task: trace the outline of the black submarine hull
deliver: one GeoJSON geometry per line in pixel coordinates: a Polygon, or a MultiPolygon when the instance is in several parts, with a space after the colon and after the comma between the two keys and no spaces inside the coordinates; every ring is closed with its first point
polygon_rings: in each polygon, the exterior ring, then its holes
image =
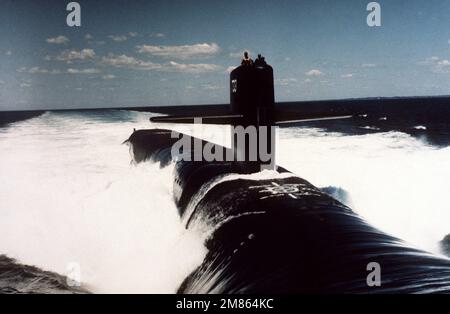
{"type": "MultiPolygon", "coordinates": [[[[178,293],[281,293],[285,294],[304,293],[450,293],[450,260],[410,247],[400,240],[384,233],[371,226],[349,208],[303,179],[278,166],[278,171],[252,174],[239,174],[233,162],[176,161],[174,177],[174,199],[186,227],[202,230],[206,235],[205,243],[208,252],[203,262],[180,286],[178,293]],[[372,263],[379,263],[381,272],[380,286],[369,286],[367,279],[370,272],[367,267],[372,263]]],[[[151,161],[158,162],[163,166],[172,162],[170,151],[176,139],[170,138],[171,130],[138,130],[129,137],[130,150],[135,162],[151,161]]]]}

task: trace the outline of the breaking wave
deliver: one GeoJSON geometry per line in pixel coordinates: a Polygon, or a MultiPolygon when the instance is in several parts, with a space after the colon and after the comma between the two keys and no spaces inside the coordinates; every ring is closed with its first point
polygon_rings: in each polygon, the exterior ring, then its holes
{"type": "Polygon", "coordinates": [[[120,111],[108,111],[99,113],[47,113],[40,117],[14,124],[0,133],[0,171],[2,178],[0,185],[0,252],[14,258],[23,263],[66,274],[71,263],[79,264],[82,282],[93,292],[137,292],[170,293],[175,292],[181,282],[203,259],[204,251],[202,243],[191,233],[183,228],[172,200],[171,168],[160,169],[156,164],[131,165],[127,146],[121,144],[130,134],[134,127],[148,126],[146,115],[120,111]]]}
{"type": "MultiPolygon", "coordinates": [[[[129,111],[109,110],[93,112],[50,112],[41,116],[0,128],[0,216],[0,254],[6,254],[23,263],[64,274],[71,263],[80,264],[82,282],[93,292],[141,292],[168,293],[175,292],[185,277],[200,264],[206,253],[200,235],[184,229],[172,199],[172,166],[160,169],[158,165],[150,163],[131,165],[127,146],[121,144],[135,128],[149,128],[148,114],[129,111]]],[[[450,176],[450,147],[433,147],[402,132],[386,132],[361,135],[345,135],[311,127],[279,129],[277,163],[337,197],[344,197],[352,208],[377,227],[426,250],[439,253],[438,243],[450,230],[450,213],[447,181],[450,176]]],[[[176,126],[176,130],[201,137],[219,144],[229,145],[229,129],[221,126],[205,126],[198,132],[191,126],[176,126]]]]}

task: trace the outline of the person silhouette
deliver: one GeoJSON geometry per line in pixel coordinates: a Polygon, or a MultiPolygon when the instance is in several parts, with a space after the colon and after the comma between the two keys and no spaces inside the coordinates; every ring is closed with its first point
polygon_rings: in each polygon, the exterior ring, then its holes
{"type": "Polygon", "coordinates": [[[260,55],[262,54],[258,54],[257,60],[256,58],[254,62],[255,66],[264,66],[268,64],[265,62],[265,58],[260,55]]]}
{"type": "Polygon", "coordinates": [[[245,51],[244,54],[244,58],[242,60],[241,65],[252,65],[253,63],[253,61],[249,56],[247,51],[245,51]]]}

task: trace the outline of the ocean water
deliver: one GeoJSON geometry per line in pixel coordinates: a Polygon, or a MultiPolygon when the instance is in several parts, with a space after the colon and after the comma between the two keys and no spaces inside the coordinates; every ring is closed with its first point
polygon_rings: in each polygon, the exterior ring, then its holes
{"type": "Polygon", "coordinates": [[[450,204],[447,200],[447,196],[450,191],[448,180],[450,176],[450,147],[437,147],[405,133],[394,131],[350,136],[337,133],[329,133],[313,128],[291,128],[281,130],[279,150],[279,163],[319,187],[332,186],[341,188],[348,192],[350,198],[349,202],[352,209],[365,218],[369,223],[390,234],[398,237],[421,249],[437,254],[441,253],[439,243],[450,231],[450,204]],[[292,147],[295,147],[295,154],[292,154],[292,147]]]}
{"type": "Polygon", "coordinates": [[[183,228],[172,200],[171,167],[160,170],[158,165],[153,164],[131,165],[128,147],[121,144],[132,132],[134,127],[148,127],[148,118],[144,115],[129,112],[109,111],[96,114],[70,113],[47,113],[42,116],[13,124],[0,131],[0,252],[16,259],[20,262],[64,274],[71,270],[74,262],[80,270],[81,280],[91,292],[131,292],[168,293],[175,292],[182,280],[202,261],[204,252],[202,242],[183,228]]]}
{"type": "MultiPolygon", "coordinates": [[[[79,266],[82,282],[91,292],[139,292],[168,293],[175,292],[181,282],[202,260],[205,254],[201,235],[184,229],[172,200],[172,167],[162,168],[153,163],[131,164],[127,145],[121,145],[135,129],[156,127],[148,122],[149,113],[115,110],[92,112],[48,112],[41,116],[12,124],[0,129],[0,253],[16,258],[20,262],[63,274],[67,273],[74,263],[79,266]]],[[[448,202],[450,166],[450,147],[431,145],[424,140],[398,131],[390,131],[365,134],[344,134],[310,126],[279,129],[278,163],[319,187],[336,186],[348,191],[353,209],[378,228],[399,237],[420,248],[439,254],[438,242],[450,231],[450,206],[448,202]]],[[[201,137],[220,144],[229,145],[229,128],[221,126],[204,126],[200,129],[190,126],[177,125],[176,130],[201,137]]],[[[162,128],[170,125],[157,125],[162,128]]]]}

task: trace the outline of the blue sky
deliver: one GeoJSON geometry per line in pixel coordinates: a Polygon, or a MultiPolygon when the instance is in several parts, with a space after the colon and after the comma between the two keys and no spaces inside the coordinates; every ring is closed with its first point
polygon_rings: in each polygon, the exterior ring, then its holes
{"type": "Polygon", "coordinates": [[[368,1],[353,0],[237,1],[188,1],[78,1],[81,6],[81,27],[67,27],[66,22],[66,6],[69,1],[55,0],[24,1],[0,0],[0,110],[113,107],[134,106],[228,103],[228,70],[239,64],[242,51],[247,49],[254,55],[261,52],[274,68],[277,101],[287,101],[378,96],[435,95],[450,94],[450,0],[398,0],[380,1],[382,12],[382,26],[370,28],[366,23],[368,1]]]}

